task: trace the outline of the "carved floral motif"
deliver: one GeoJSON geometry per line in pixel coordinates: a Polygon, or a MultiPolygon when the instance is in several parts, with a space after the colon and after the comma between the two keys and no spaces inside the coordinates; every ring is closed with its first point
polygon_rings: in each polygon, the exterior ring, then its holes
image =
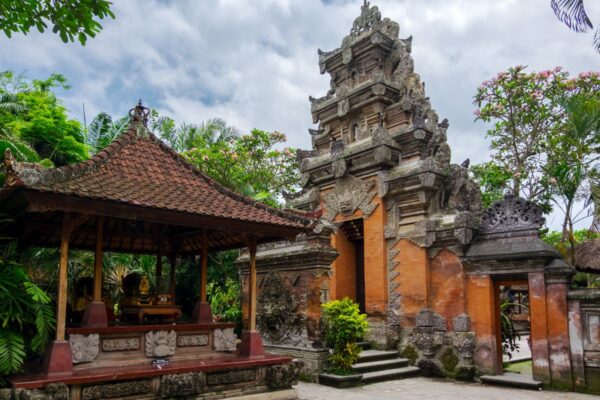
{"type": "Polygon", "coordinates": [[[73,363],[89,362],[94,360],[99,354],[99,334],[91,334],[87,335],[75,334],[69,335],[69,342],[71,349],[73,363]]]}
{"type": "Polygon", "coordinates": [[[169,331],[151,331],[146,333],[145,352],[147,357],[163,357],[173,355],[175,354],[176,346],[176,338],[177,336],[175,330],[169,331]]]}
{"type": "Polygon", "coordinates": [[[207,335],[179,335],[177,339],[177,345],[180,347],[187,347],[204,346],[208,344],[209,340],[207,335]]]}
{"type": "Polygon", "coordinates": [[[219,385],[228,384],[251,381],[256,379],[256,371],[252,369],[246,370],[235,370],[224,372],[211,373],[207,375],[207,385],[219,385]]]}
{"type": "Polygon", "coordinates": [[[337,214],[341,213],[345,215],[352,215],[358,208],[367,216],[371,215],[378,205],[370,203],[376,194],[373,190],[375,184],[371,181],[364,181],[351,175],[347,175],[337,180],[336,184],[332,191],[324,195],[325,205],[325,213],[324,218],[332,222],[337,214]]]}
{"type": "Polygon", "coordinates": [[[213,333],[213,345],[214,351],[235,351],[237,347],[237,337],[235,333],[233,328],[228,328],[224,329],[215,329],[213,333]]]}
{"type": "Polygon", "coordinates": [[[189,396],[198,394],[202,392],[202,372],[189,372],[191,373],[176,374],[162,375],[160,382],[160,390],[161,398],[168,398],[189,396]]]}
{"type": "Polygon", "coordinates": [[[81,394],[82,400],[95,400],[119,397],[138,395],[150,393],[152,390],[152,385],[151,380],[139,380],[135,381],[131,381],[115,383],[105,383],[98,385],[88,386],[83,388],[81,394]]]}
{"type": "Polygon", "coordinates": [[[536,230],[542,227],[545,221],[541,211],[534,203],[513,195],[506,195],[503,200],[496,202],[489,209],[485,211],[482,217],[481,230],[484,233],[494,233],[527,230],[536,230]]]}
{"type": "Polygon", "coordinates": [[[115,339],[104,339],[102,342],[102,350],[106,352],[120,351],[135,350],[139,349],[140,345],[140,338],[117,338],[115,339]]]}

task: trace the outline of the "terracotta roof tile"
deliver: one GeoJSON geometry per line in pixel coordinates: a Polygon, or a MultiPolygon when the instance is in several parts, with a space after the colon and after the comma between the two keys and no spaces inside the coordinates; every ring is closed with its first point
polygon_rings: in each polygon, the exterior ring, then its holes
{"type": "Polygon", "coordinates": [[[133,127],[88,161],[63,167],[44,170],[23,165],[13,167],[13,179],[6,179],[13,186],[21,186],[35,190],[94,199],[106,200],[153,208],[164,209],[208,216],[297,228],[305,228],[312,223],[311,219],[292,213],[274,209],[227,189],[210,178],[194,167],[152,134],[145,136],[138,135],[133,127]],[[34,173],[24,171],[28,168],[34,173]]]}

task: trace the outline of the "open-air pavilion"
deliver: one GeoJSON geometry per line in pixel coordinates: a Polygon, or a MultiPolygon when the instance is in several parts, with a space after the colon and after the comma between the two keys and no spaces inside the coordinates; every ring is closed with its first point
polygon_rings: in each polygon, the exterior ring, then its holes
{"type": "Polygon", "coordinates": [[[264,354],[260,335],[256,331],[256,268],[255,257],[257,244],[294,237],[310,228],[313,221],[298,214],[273,209],[223,187],[195,168],[147,130],[148,110],[139,104],[131,113],[132,121],[129,130],[88,161],[58,168],[45,169],[33,164],[16,163],[9,153],[6,158],[6,185],[0,192],[0,207],[13,221],[4,227],[1,236],[15,237],[21,246],[60,247],[60,259],[56,306],[56,339],[49,344],[43,370],[11,379],[12,387],[32,389],[60,382],[71,387],[71,397],[88,399],[109,397],[106,391],[131,395],[166,395],[209,393],[234,389],[253,392],[267,389],[267,368],[290,364],[290,358],[264,354]],[[161,279],[163,256],[172,262],[170,292],[158,300],[159,293],[147,293],[142,289],[128,310],[140,321],[116,324],[108,321],[106,307],[102,300],[102,259],[104,251],[157,255],[157,280],[161,279]],[[207,261],[209,252],[234,248],[248,248],[251,259],[249,321],[237,349],[233,323],[214,323],[206,293],[207,261]],[[70,249],[90,250],[95,253],[93,301],[89,303],[78,327],[67,324],[67,266],[70,249]],[[195,306],[191,322],[178,323],[179,307],[173,304],[177,258],[191,256],[200,260],[201,280],[198,284],[199,301],[195,306]],[[174,323],[144,323],[146,314],[176,318],[174,323]],[[160,366],[151,362],[158,359],[170,361],[160,366]],[[171,385],[169,379],[179,379],[181,384],[171,385]]]}

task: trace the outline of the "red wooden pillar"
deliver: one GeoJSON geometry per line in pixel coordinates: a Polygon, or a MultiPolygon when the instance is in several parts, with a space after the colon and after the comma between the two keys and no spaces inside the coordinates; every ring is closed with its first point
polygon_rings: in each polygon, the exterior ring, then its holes
{"type": "Polygon", "coordinates": [[[192,317],[195,322],[204,323],[213,323],[213,317],[210,305],[207,300],[207,279],[208,257],[208,242],[206,229],[205,231],[204,229],[202,237],[201,273],[200,286],[200,297],[194,308],[192,317]]]}
{"type": "Polygon", "coordinates": [[[256,259],[256,241],[253,237],[249,246],[249,262],[250,266],[249,277],[249,317],[248,330],[244,332],[240,349],[240,355],[244,356],[253,357],[264,356],[264,349],[262,339],[259,332],[256,329],[257,288],[256,259]]]}
{"type": "Polygon", "coordinates": [[[97,220],[96,235],[95,263],[94,280],[93,301],[87,305],[83,316],[82,325],[88,327],[104,327],[108,326],[108,322],[106,306],[102,299],[102,281],[103,275],[102,273],[103,259],[104,217],[100,216],[97,220]]]}

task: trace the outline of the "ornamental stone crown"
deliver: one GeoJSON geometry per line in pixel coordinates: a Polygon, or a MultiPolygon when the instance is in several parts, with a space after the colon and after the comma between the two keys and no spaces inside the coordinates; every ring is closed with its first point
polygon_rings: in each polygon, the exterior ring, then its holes
{"type": "Polygon", "coordinates": [[[533,203],[522,198],[509,194],[504,197],[504,199],[495,203],[483,213],[480,229],[482,233],[504,233],[522,231],[537,230],[544,225],[545,220],[540,209],[533,203]]]}

